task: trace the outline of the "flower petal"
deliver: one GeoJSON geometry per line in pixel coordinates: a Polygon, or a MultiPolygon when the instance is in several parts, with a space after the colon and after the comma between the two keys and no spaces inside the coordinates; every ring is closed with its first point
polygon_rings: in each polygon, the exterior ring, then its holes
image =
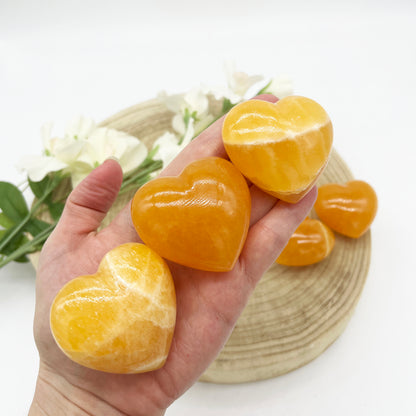
{"type": "Polygon", "coordinates": [[[207,97],[202,88],[194,87],[187,93],[184,97],[185,104],[191,114],[196,111],[197,115],[201,116],[207,113],[209,106],[209,102],[207,97]]]}
{"type": "MultiPolygon", "coordinates": [[[[237,71],[234,62],[230,61],[225,61],[224,68],[226,73],[227,81],[229,87],[232,92],[242,98],[248,98],[244,97],[250,88],[264,79],[264,77],[260,75],[254,75],[250,76],[244,72],[240,71],[237,71]]],[[[231,100],[233,103],[235,102],[231,100]]]]}
{"type": "Polygon", "coordinates": [[[145,160],[148,154],[147,148],[141,140],[135,139],[134,142],[129,142],[126,148],[126,151],[121,155],[115,155],[118,159],[124,174],[127,173],[136,168],[145,160]]]}
{"type": "Polygon", "coordinates": [[[184,99],[182,94],[178,94],[168,95],[165,91],[161,91],[160,93],[159,91],[157,98],[171,111],[175,113],[180,112],[183,106],[184,99]]]}
{"type": "Polygon", "coordinates": [[[282,98],[293,94],[293,80],[289,77],[284,75],[280,75],[280,76],[275,77],[271,82],[267,88],[267,92],[268,92],[274,95],[279,98],[282,98]]]}
{"type": "Polygon", "coordinates": [[[178,139],[173,133],[167,132],[154,141],[154,148],[159,147],[154,157],[155,160],[162,160],[163,164],[163,167],[167,166],[177,155],[182,149],[182,146],[178,145],[178,139]]]}
{"type": "Polygon", "coordinates": [[[44,148],[47,152],[51,152],[51,134],[53,126],[53,122],[49,122],[44,124],[41,126],[41,136],[44,148]]]}
{"type": "Polygon", "coordinates": [[[71,176],[71,180],[73,188],[74,188],[92,171],[94,167],[88,164],[81,162],[76,162],[70,167],[69,171],[71,176]]]}
{"type": "Polygon", "coordinates": [[[65,137],[67,138],[53,140],[52,147],[52,153],[56,158],[65,163],[69,165],[75,162],[78,158],[86,144],[85,140],[77,140],[69,137],[65,137]]]}
{"type": "Polygon", "coordinates": [[[65,132],[65,138],[73,139],[78,140],[86,140],[90,135],[96,128],[96,124],[94,120],[90,118],[79,116],[71,121],[68,125],[65,132]]]}
{"type": "Polygon", "coordinates": [[[185,134],[186,128],[186,127],[182,113],[177,113],[172,119],[172,126],[175,131],[181,135],[181,136],[185,134]]]}
{"type": "Polygon", "coordinates": [[[124,173],[126,173],[138,167],[146,157],[148,152],[146,146],[139,139],[124,132],[112,129],[102,127],[95,130],[88,139],[80,155],[79,154],[78,160],[87,164],[93,167],[102,163],[111,156],[117,158],[124,173]]]}
{"type": "Polygon", "coordinates": [[[47,156],[26,156],[21,158],[16,167],[20,170],[26,171],[28,176],[33,182],[37,182],[42,180],[47,174],[51,172],[55,172],[63,169],[67,167],[67,164],[53,157],[47,156]]]}

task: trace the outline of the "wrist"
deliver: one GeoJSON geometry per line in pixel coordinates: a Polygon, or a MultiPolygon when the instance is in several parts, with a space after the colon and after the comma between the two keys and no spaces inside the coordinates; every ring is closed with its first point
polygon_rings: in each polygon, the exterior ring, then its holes
{"type": "Polygon", "coordinates": [[[41,364],[38,375],[34,397],[29,412],[29,416],[45,416],[60,415],[71,416],[98,415],[119,416],[123,414],[104,401],[98,398],[92,394],[70,383],[63,377],[49,370],[41,364]]]}

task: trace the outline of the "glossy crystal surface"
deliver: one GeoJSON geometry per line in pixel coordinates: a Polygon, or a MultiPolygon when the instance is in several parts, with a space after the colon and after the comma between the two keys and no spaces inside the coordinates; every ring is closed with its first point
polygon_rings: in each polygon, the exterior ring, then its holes
{"type": "Polygon", "coordinates": [[[333,232],[324,224],[318,220],[306,218],[299,226],[289,240],[286,246],[276,261],[279,264],[290,266],[304,266],[314,264],[319,262],[326,258],[331,252],[334,246],[335,240],[333,232]]]}
{"type": "Polygon", "coordinates": [[[282,99],[275,103],[258,100],[250,100],[237,105],[226,116],[223,127],[223,141],[227,152],[233,164],[251,181],[264,191],[287,202],[297,202],[309,191],[326,165],[332,145],[333,132],[332,124],[326,111],[316,102],[308,98],[297,96],[290,96],[282,99]]]}
{"type": "Polygon", "coordinates": [[[372,187],[366,182],[359,180],[354,180],[343,184],[329,184],[321,186],[318,190],[318,196],[314,207],[317,214],[321,220],[333,230],[348,237],[358,238],[368,230],[372,223],[376,215],[378,204],[376,193],[372,187]]]}
{"type": "Polygon", "coordinates": [[[96,274],[77,277],[65,285],[57,295],[51,308],[50,321],[52,333],[58,345],[67,356],[81,365],[98,370],[114,373],[137,373],[154,370],[163,366],[168,354],[174,330],[176,317],[176,301],[174,285],[169,269],[163,259],[143,244],[130,243],[119,246],[105,255],[96,274]]]}
{"type": "Polygon", "coordinates": [[[227,271],[232,269],[241,251],[248,231],[251,203],[249,191],[246,181],[239,171],[226,159],[212,157],[196,161],[187,166],[178,177],[163,177],[152,180],[140,188],[133,199],[131,211],[133,223],[139,235],[144,242],[164,258],[189,267],[210,271],[227,271]]]}

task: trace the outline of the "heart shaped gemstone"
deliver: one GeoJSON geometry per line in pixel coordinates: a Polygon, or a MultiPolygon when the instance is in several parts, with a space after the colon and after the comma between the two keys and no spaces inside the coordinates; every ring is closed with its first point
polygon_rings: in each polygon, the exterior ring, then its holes
{"type": "Polygon", "coordinates": [[[227,271],[232,269],[238,258],[246,238],[249,225],[251,203],[249,190],[246,181],[239,171],[227,160],[215,156],[195,161],[186,167],[178,177],[165,177],[157,178],[147,183],[139,189],[133,199],[131,210],[133,223],[141,239],[150,247],[164,258],[189,267],[209,271],[227,271]]]}
{"type": "Polygon", "coordinates": [[[331,229],[320,221],[315,219],[306,218],[299,226],[289,240],[287,244],[276,261],[278,264],[290,266],[304,266],[314,264],[319,262],[326,258],[331,252],[334,246],[335,240],[335,236],[331,229]]]}
{"type": "Polygon", "coordinates": [[[166,361],[174,331],[176,315],[176,299],[173,281],[168,267],[163,259],[143,244],[128,243],[115,248],[106,254],[100,264],[96,274],[77,277],[66,284],[57,295],[51,307],[50,322],[52,333],[58,345],[67,356],[81,365],[98,370],[114,373],[139,373],[160,368],[166,361]]]}
{"type": "Polygon", "coordinates": [[[369,228],[375,217],[377,210],[378,203],[376,194],[374,190],[368,183],[358,180],[354,180],[343,184],[328,184],[321,186],[318,190],[318,196],[314,207],[317,214],[323,222],[335,231],[348,237],[357,238],[364,234],[369,228]]]}
{"type": "Polygon", "coordinates": [[[332,145],[333,132],[332,124],[326,111],[316,102],[308,98],[297,96],[288,96],[275,103],[258,100],[250,100],[237,105],[226,116],[223,127],[223,140],[225,148],[233,164],[252,182],[266,192],[282,200],[293,203],[301,199],[310,189],[326,166],[332,145]]]}

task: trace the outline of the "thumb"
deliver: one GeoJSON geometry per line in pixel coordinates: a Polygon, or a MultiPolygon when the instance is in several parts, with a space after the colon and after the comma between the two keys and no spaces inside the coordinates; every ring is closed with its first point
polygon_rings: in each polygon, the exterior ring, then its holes
{"type": "Polygon", "coordinates": [[[72,234],[84,235],[96,231],[117,197],[123,178],[121,167],[116,161],[110,159],[92,171],[69,195],[62,215],[57,227],[62,232],[72,234]]]}

